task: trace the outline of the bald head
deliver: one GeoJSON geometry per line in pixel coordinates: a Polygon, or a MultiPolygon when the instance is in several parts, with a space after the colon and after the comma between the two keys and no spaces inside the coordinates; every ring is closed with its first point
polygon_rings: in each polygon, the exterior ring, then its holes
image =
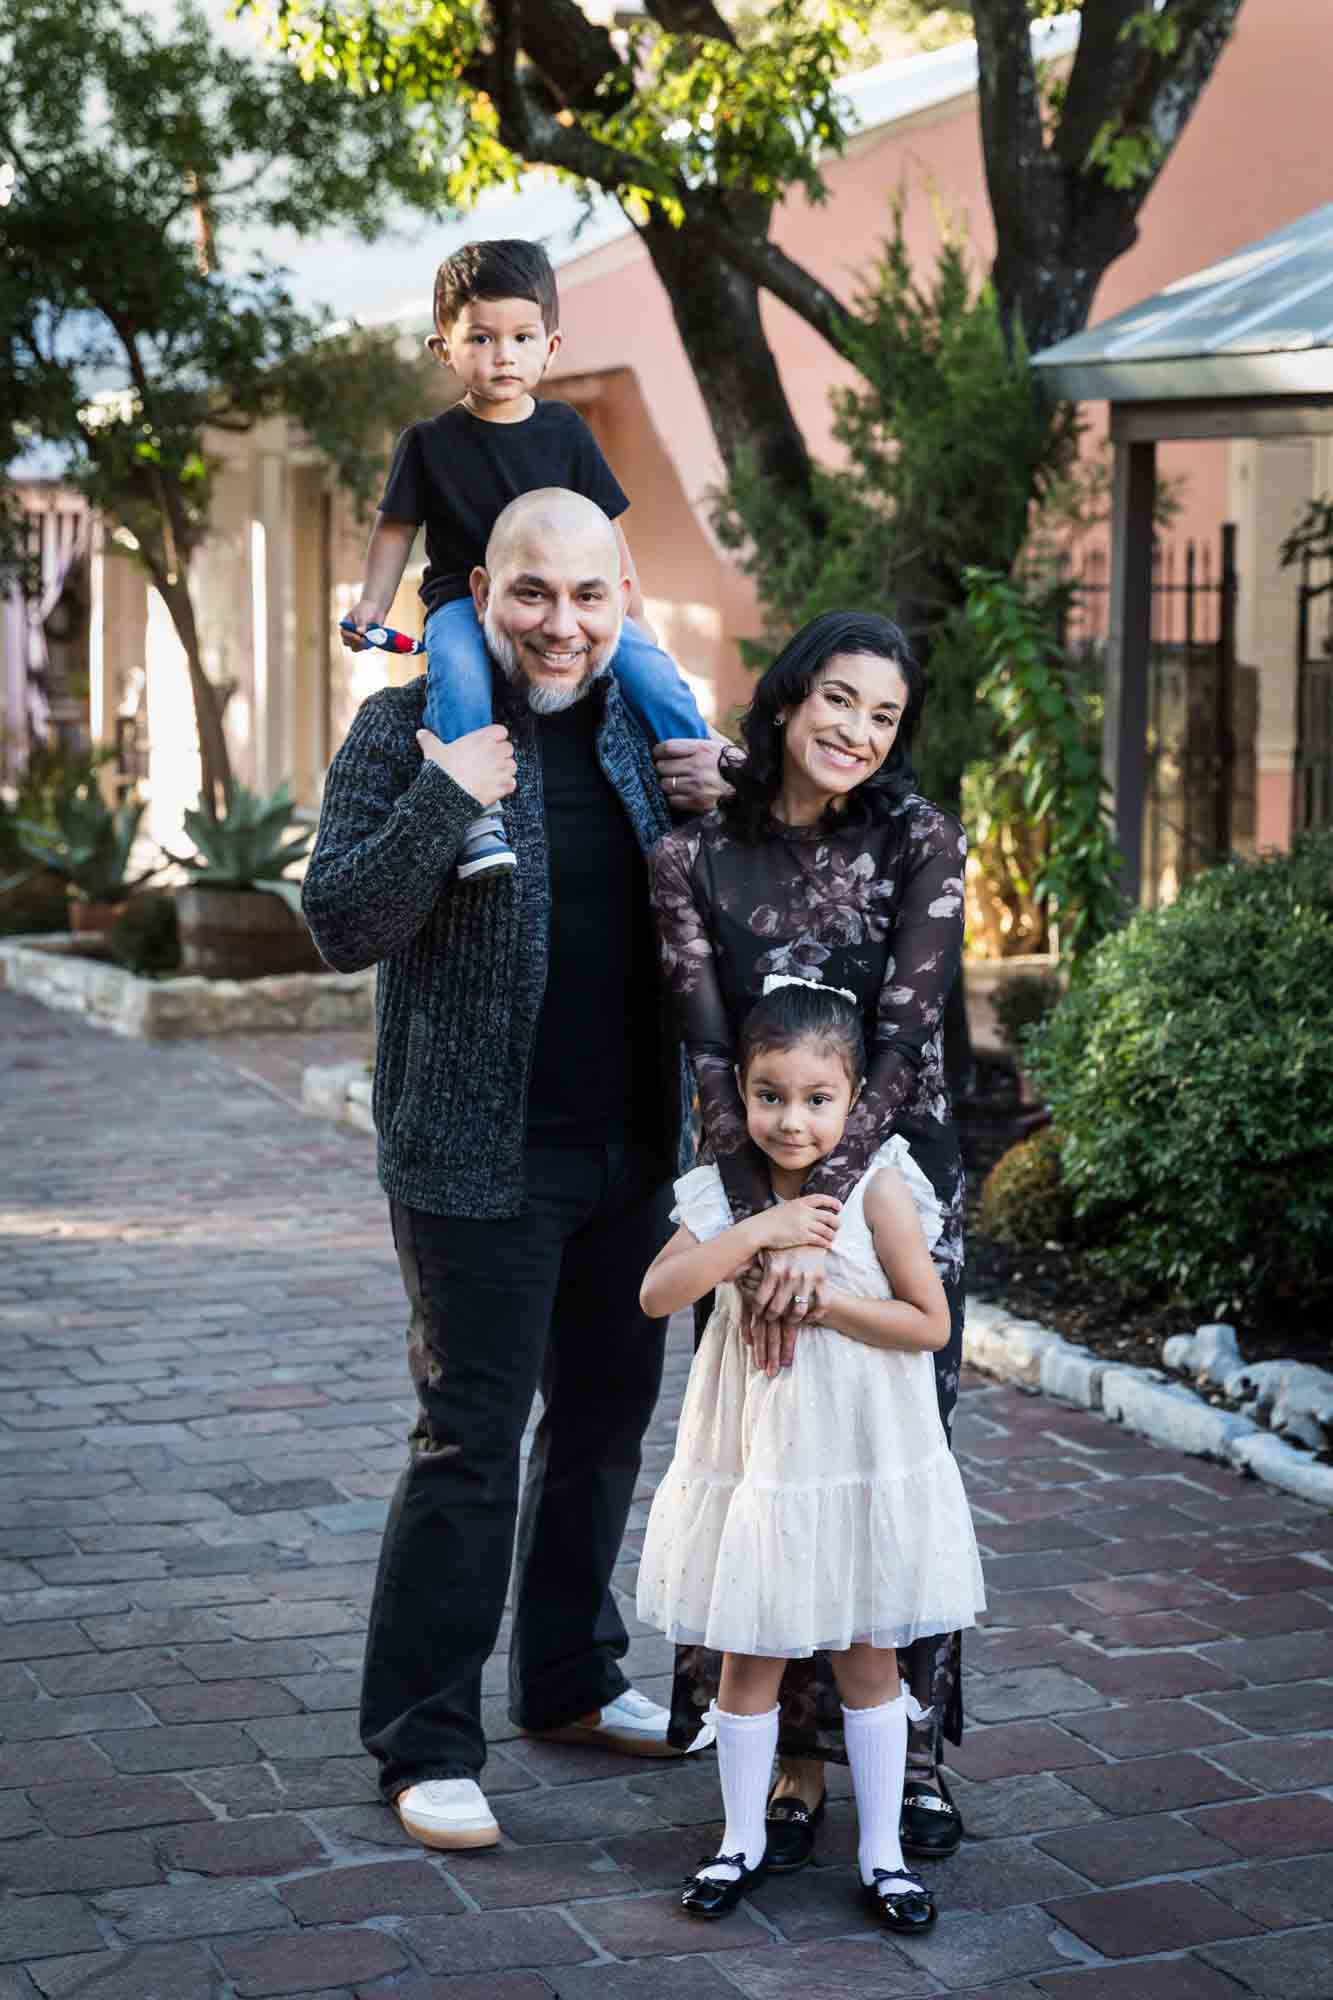
{"type": "Polygon", "coordinates": [[[545,562],[555,551],[586,547],[590,555],[595,551],[598,563],[610,581],[618,580],[620,569],[619,545],[610,520],[594,502],[570,490],[552,487],[523,494],[510,503],[497,517],[487,544],[485,568],[494,583],[505,569],[524,564],[530,556],[545,562]]]}
{"type": "Polygon", "coordinates": [[[496,521],[488,543],[485,566],[472,572],[472,594],[493,656],[510,679],[525,678],[530,703],[538,713],[551,713],[578,700],[609,662],[619,638],[630,586],[623,574],[619,539],[608,517],[589,499],[565,489],[547,488],[522,495],[505,508],[496,521]]]}

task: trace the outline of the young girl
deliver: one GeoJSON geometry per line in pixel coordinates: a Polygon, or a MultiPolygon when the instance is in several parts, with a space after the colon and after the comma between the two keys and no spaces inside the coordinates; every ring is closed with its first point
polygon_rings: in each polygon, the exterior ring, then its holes
{"type": "Polygon", "coordinates": [[[899,1685],[896,1650],[918,1637],[972,1626],[985,1601],[968,1505],[939,1418],[930,1354],[948,1339],[948,1307],[929,1253],[942,1225],[936,1196],[899,1137],[882,1146],[846,1204],[800,1192],[811,1169],[837,1146],[860,1088],[865,1050],[854,995],[807,981],[771,977],[741,1031],[738,1076],[750,1136],[770,1159],[776,1204],[733,1226],[716,1167],[699,1167],[676,1183],[678,1231],[652,1264],[640,1293],[645,1312],[670,1314],[716,1288],[716,1305],[691,1370],[674,1457],[653,1501],[639,1573],[638,1614],[678,1640],[724,1653],[715,1723],[726,1826],[720,1854],[686,1882],[682,1907],[700,1917],[721,1917],[764,1875],[765,1807],[778,1730],[778,1692],[787,1658],[832,1653],[859,1820],[859,1866],[864,1898],[887,1929],[922,1932],[936,1920],[932,1896],[904,1867],[898,1831],[909,1721],[924,1714],[899,1685]],[[758,1368],[743,1338],[735,1278],[760,1250],[805,1246],[829,1249],[825,1281],[788,1370],[758,1368]]]}

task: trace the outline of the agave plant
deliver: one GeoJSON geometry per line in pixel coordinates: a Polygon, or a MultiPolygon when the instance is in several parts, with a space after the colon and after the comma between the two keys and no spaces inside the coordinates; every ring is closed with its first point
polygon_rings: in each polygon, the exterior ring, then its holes
{"type": "Polygon", "coordinates": [[[94,781],[88,781],[54,802],[52,823],[44,824],[21,817],[14,826],[19,846],[30,861],[64,879],[77,898],[92,903],[115,903],[127,900],[131,893],[161,871],[161,861],[137,873],[131,873],[131,854],[137,840],[146,803],[132,796],[114,809],[107,805],[94,781]]]}
{"type": "Polygon", "coordinates": [[[197,851],[179,862],[190,872],[192,886],[225,889],[257,889],[275,892],[292,903],[299,892],[297,884],[283,879],[286,866],[308,854],[314,835],[309,829],[288,836],[295,806],[286,780],[267,799],[236,782],[230,790],[223,816],[215,818],[200,807],[184,813],[184,826],[197,851]]]}

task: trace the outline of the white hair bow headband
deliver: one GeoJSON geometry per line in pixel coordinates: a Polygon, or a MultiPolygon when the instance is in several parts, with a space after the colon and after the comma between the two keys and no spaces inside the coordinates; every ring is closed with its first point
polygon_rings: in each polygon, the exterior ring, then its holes
{"type": "Polygon", "coordinates": [[[764,996],[783,987],[794,986],[837,995],[855,1006],[859,1004],[856,994],[848,989],[829,986],[818,980],[811,980],[791,975],[772,974],[765,976],[762,991],[764,996]]]}

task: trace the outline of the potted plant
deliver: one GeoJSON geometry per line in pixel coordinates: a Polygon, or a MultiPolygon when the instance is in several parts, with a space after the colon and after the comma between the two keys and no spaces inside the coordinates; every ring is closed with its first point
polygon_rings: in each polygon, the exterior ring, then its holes
{"type": "Polygon", "coordinates": [[[146,803],[133,796],[113,808],[106,803],[93,776],[54,802],[50,824],[20,817],[15,826],[20,849],[34,865],[34,873],[44,870],[65,881],[71,930],[83,933],[107,932],[123,912],[133,892],[161,871],[161,861],[134,874],[130,859],[137,840],[146,803]]]}
{"type": "Polygon", "coordinates": [[[284,877],[287,866],[308,854],[314,835],[309,830],[290,834],[293,804],[286,781],[268,799],[237,783],[228,789],[225,811],[216,818],[201,806],[185,814],[185,828],[197,851],[180,862],[192,879],[175,891],[183,971],[209,977],[242,979],[320,969],[322,963],[300,914],[300,884],[284,877]]]}

